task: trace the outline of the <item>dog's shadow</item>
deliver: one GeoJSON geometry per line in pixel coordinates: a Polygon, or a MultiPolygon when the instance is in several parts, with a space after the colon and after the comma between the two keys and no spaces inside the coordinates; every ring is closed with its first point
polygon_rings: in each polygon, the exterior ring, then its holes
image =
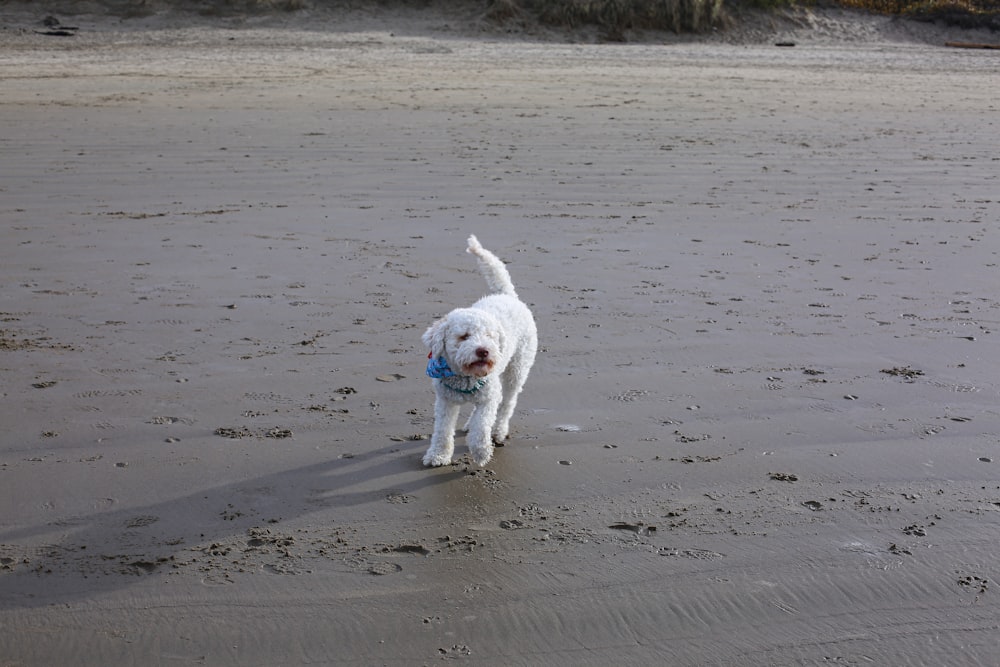
{"type": "MultiPolygon", "coordinates": [[[[357,506],[379,503],[371,513],[385,512],[381,503],[408,503],[415,495],[432,487],[443,488],[469,474],[460,465],[431,470],[421,467],[416,448],[396,445],[197,491],[167,501],[67,518],[54,522],[0,532],[0,608],[12,609],[64,603],[129,586],[143,577],[186,557],[203,546],[246,538],[248,530],[283,531],[282,525],[321,512],[323,529],[329,531],[358,522],[357,506]],[[45,536],[60,535],[48,542],[45,536]]],[[[442,493],[425,494],[432,505],[449,503],[449,497],[460,495],[446,490],[442,493]]],[[[396,518],[404,523],[408,514],[403,504],[396,518]]],[[[427,508],[416,510],[423,517],[427,508]]]]}

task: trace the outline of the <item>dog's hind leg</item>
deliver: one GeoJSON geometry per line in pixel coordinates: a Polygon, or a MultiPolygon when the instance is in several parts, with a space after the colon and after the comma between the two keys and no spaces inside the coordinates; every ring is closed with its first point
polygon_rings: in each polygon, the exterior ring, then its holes
{"type": "Polygon", "coordinates": [[[509,436],[509,423],[516,408],[518,398],[527,380],[529,370],[533,363],[537,348],[537,344],[533,340],[528,342],[520,358],[514,359],[501,376],[502,398],[492,432],[493,440],[498,443],[502,442],[509,436]]]}
{"type": "Polygon", "coordinates": [[[423,458],[423,465],[433,467],[451,464],[454,448],[454,435],[460,409],[460,405],[442,398],[439,390],[435,402],[435,421],[431,444],[423,458]]]}
{"type": "Polygon", "coordinates": [[[523,380],[517,383],[508,383],[507,378],[504,378],[503,387],[503,398],[498,410],[497,417],[492,430],[492,438],[495,442],[502,443],[509,436],[509,423],[516,407],[518,396],[524,384],[523,380]]]}
{"type": "Polygon", "coordinates": [[[466,440],[472,458],[476,465],[483,466],[491,460],[494,451],[494,447],[491,433],[497,416],[497,405],[492,402],[486,402],[477,405],[469,421],[466,440]]]}

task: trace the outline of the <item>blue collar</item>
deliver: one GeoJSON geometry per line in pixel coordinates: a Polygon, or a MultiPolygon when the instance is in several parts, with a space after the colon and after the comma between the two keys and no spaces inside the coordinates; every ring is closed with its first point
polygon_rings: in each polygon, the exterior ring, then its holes
{"type": "Polygon", "coordinates": [[[440,356],[435,359],[429,353],[426,372],[429,377],[437,379],[456,376],[450,368],[444,357],[440,356]]]}
{"type": "Polygon", "coordinates": [[[426,372],[429,377],[442,380],[442,384],[449,389],[458,393],[467,394],[473,394],[477,392],[485,386],[487,381],[483,378],[478,379],[474,384],[467,388],[462,388],[454,386],[446,381],[447,378],[463,378],[451,370],[443,356],[435,358],[430,354],[428,360],[426,372]]]}

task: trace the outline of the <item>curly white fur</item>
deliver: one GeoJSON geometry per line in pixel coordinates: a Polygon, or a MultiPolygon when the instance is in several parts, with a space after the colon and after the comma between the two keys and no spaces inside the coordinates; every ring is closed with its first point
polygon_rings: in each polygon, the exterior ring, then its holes
{"type": "Polygon", "coordinates": [[[518,298],[506,267],[494,254],[482,247],[475,236],[469,236],[467,251],[476,256],[480,270],[492,292],[467,308],[455,309],[429,327],[421,338],[434,358],[443,358],[454,376],[433,379],[436,396],[434,433],[423,462],[427,467],[451,464],[454,450],[454,433],[461,405],[470,402],[474,407],[467,424],[468,432],[466,439],[473,461],[480,466],[486,465],[492,457],[495,443],[501,443],[509,435],[509,422],[534,360],[537,349],[537,332],[533,317],[528,307],[518,298]]]}

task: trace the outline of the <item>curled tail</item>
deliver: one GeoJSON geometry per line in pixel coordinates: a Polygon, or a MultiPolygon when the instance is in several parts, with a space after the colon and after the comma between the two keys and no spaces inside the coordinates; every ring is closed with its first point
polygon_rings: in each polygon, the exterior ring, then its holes
{"type": "Polygon", "coordinates": [[[480,271],[492,292],[516,296],[515,289],[509,273],[501,260],[491,252],[485,249],[474,235],[469,235],[467,252],[475,255],[478,261],[480,271]]]}

